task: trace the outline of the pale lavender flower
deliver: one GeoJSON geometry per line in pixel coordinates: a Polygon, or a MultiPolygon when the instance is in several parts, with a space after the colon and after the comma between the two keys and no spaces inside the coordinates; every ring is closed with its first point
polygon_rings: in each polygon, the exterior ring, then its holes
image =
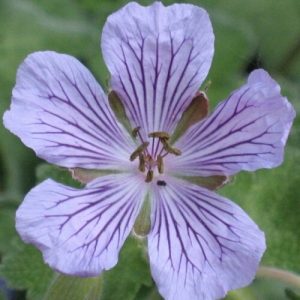
{"type": "Polygon", "coordinates": [[[193,125],[171,146],[167,134],[172,135],[183,113],[197,94],[206,104],[205,95],[196,93],[209,71],[214,51],[214,37],[209,17],[203,9],[187,4],[177,4],[165,7],[159,1],[148,7],[130,3],[109,17],[104,27],[101,44],[104,58],[111,75],[111,88],[124,104],[127,115],[137,137],[133,139],[116,118],[109,105],[107,97],[90,72],[73,57],[48,51],[34,53],[28,56],[18,70],[16,86],[13,91],[11,108],[4,116],[4,124],[40,157],[51,163],[79,172],[83,169],[104,170],[115,170],[115,173],[94,178],[82,189],[71,188],[48,179],[31,190],[18,210],[16,219],[17,229],[24,241],[34,244],[42,251],[45,262],[59,272],[79,276],[95,276],[116,265],[119,251],[138,217],[135,233],[148,233],[148,252],[152,275],[164,299],[216,299],[224,296],[227,291],[245,286],[253,279],[265,247],[264,234],[242,209],[227,199],[214,193],[200,177],[223,181],[242,170],[251,171],[279,166],[283,159],[284,147],[295,113],[287,99],[281,96],[278,84],[262,69],[251,72],[246,84],[232,93],[225,101],[221,102],[212,114],[193,125]],[[151,229],[147,232],[147,216],[144,220],[138,213],[147,211],[147,202],[143,206],[144,198],[151,203],[151,229]],[[187,180],[188,176],[198,179],[198,185],[187,180]]]}

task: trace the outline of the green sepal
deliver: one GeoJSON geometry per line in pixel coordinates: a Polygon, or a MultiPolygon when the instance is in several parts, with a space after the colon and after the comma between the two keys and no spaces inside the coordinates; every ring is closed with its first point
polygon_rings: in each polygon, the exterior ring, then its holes
{"type": "Polygon", "coordinates": [[[84,169],[80,168],[68,169],[51,165],[46,163],[42,163],[37,167],[36,172],[36,176],[39,183],[49,178],[61,183],[74,187],[81,187],[91,181],[99,177],[107,175],[121,173],[117,170],[104,170],[84,169]]]}
{"type": "Polygon", "coordinates": [[[208,189],[211,190],[215,190],[220,188],[229,183],[233,180],[233,177],[218,175],[205,177],[197,176],[179,176],[174,175],[177,177],[185,180],[192,183],[208,189]]]}
{"type": "Polygon", "coordinates": [[[194,98],[192,101],[183,113],[181,118],[178,123],[173,134],[172,135],[170,139],[170,144],[173,144],[177,140],[193,125],[200,121],[207,116],[208,112],[208,99],[205,94],[204,92],[199,92],[194,98]]]}
{"type": "Polygon", "coordinates": [[[126,114],[126,112],[123,104],[118,95],[115,91],[110,91],[108,94],[108,98],[110,106],[114,113],[118,121],[121,123],[131,136],[132,136],[132,132],[133,130],[129,120],[126,114]]]}
{"type": "Polygon", "coordinates": [[[121,173],[121,171],[115,170],[111,170],[107,169],[103,170],[87,169],[79,168],[73,168],[75,169],[70,169],[70,174],[74,180],[81,182],[82,184],[86,184],[95,179],[102,176],[108,175],[121,173]]]}
{"type": "Polygon", "coordinates": [[[59,167],[45,163],[41,163],[43,164],[38,165],[36,169],[36,174],[37,182],[39,183],[45,180],[50,178],[56,181],[69,186],[76,187],[80,187],[81,185],[79,182],[73,179],[69,170],[65,168],[59,167]]]}

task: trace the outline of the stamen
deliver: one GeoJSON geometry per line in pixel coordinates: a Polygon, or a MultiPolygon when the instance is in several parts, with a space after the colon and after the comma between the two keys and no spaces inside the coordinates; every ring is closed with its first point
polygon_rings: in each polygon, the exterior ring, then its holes
{"type": "MultiPolygon", "coordinates": [[[[154,175],[154,171],[156,167],[159,174],[164,174],[164,163],[163,158],[170,154],[177,155],[175,156],[181,155],[181,151],[174,147],[172,147],[169,141],[170,140],[170,136],[167,132],[163,131],[157,131],[149,133],[148,137],[152,139],[151,152],[148,150],[149,142],[144,141],[140,131],[141,127],[139,126],[135,128],[131,131],[133,138],[139,138],[142,144],[132,153],[130,157],[130,161],[134,161],[137,157],[139,159],[139,163],[138,168],[142,173],[146,172],[145,182],[149,183],[153,181],[154,175]]],[[[165,185],[165,181],[158,181],[157,184],[160,185],[165,185]]]]}
{"type": "Polygon", "coordinates": [[[170,137],[168,133],[166,132],[160,131],[156,131],[158,132],[153,132],[148,134],[148,137],[158,138],[163,139],[167,139],[167,141],[170,137]]]}
{"type": "Polygon", "coordinates": [[[167,151],[171,154],[173,154],[177,156],[180,156],[182,154],[181,150],[177,149],[179,148],[171,147],[171,146],[165,151],[167,151]]]}
{"type": "Polygon", "coordinates": [[[159,155],[157,158],[157,163],[158,171],[161,175],[164,171],[164,168],[163,157],[159,155]]]}
{"type": "Polygon", "coordinates": [[[162,139],[161,140],[161,141],[164,147],[164,150],[171,154],[173,154],[177,156],[181,155],[182,154],[181,150],[180,150],[177,148],[171,146],[166,140],[162,139]]]}
{"type": "Polygon", "coordinates": [[[145,158],[143,154],[139,154],[139,169],[141,172],[145,172],[146,167],[145,164],[145,158]]]}
{"type": "Polygon", "coordinates": [[[140,126],[137,127],[132,130],[132,136],[135,138],[137,138],[140,128],[140,126]]]}
{"type": "Polygon", "coordinates": [[[143,151],[146,150],[149,144],[149,142],[144,142],[131,154],[130,159],[130,161],[134,161],[139,155],[140,153],[141,155],[143,151]]]}
{"type": "Polygon", "coordinates": [[[150,182],[153,180],[153,170],[149,169],[151,170],[148,170],[146,177],[145,182],[149,183],[150,182]]]}

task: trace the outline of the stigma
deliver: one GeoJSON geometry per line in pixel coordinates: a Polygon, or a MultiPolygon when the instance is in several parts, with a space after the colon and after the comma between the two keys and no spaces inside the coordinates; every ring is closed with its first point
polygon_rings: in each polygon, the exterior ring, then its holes
{"type": "Polygon", "coordinates": [[[169,144],[170,136],[167,132],[162,131],[158,131],[152,132],[148,134],[149,141],[145,141],[140,133],[140,127],[137,127],[132,130],[132,135],[135,139],[139,139],[141,143],[137,148],[130,156],[130,161],[139,160],[138,168],[140,172],[145,173],[145,182],[149,183],[153,181],[154,175],[154,171],[157,170],[159,174],[164,174],[164,159],[168,154],[177,156],[181,155],[181,151],[169,144]]]}

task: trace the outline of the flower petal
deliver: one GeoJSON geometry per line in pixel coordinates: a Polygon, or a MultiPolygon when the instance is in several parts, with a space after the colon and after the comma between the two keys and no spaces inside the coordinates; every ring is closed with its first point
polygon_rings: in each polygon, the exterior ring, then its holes
{"type": "Polygon", "coordinates": [[[112,175],[99,178],[88,184],[84,189],[80,190],[65,186],[50,180],[45,181],[30,191],[17,211],[16,220],[16,228],[24,241],[35,245],[42,251],[45,262],[58,271],[67,274],[79,276],[96,276],[103,270],[112,268],[117,262],[119,251],[132,228],[141,206],[145,191],[144,190],[143,180],[134,175],[112,175]]]}
{"type": "Polygon", "coordinates": [[[66,167],[101,168],[121,168],[129,163],[130,154],[135,148],[126,132],[116,121],[103,91],[90,72],[76,59],[67,55],[46,51],[33,53],[26,58],[19,68],[17,75],[17,81],[13,91],[11,109],[4,114],[4,123],[7,128],[19,137],[24,143],[35,151],[38,156],[52,163],[66,167]]]}
{"type": "Polygon", "coordinates": [[[255,70],[250,75],[246,84],[231,94],[228,99],[219,104],[213,113],[205,120],[195,125],[180,139],[176,145],[183,153],[180,157],[172,158],[170,162],[170,172],[192,175],[208,176],[215,175],[231,175],[243,170],[252,171],[261,168],[272,168],[281,164],[283,160],[284,148],[295,115],[295,111],[287,99],[281,96],[279,85],[263,70],[255,70]]]}
{"type": "Polygon", "coordinates": [[[153,277],[162,296],[167,300],[176,300],[187,299],[191,300],[204,299],[218,299],[224,296],[229,290],[242,287],[252,282],[262,255],[265,250],[265,242],[264,235],[257,226],[246,214],[243,210],[229,200],[203,188],[186,182],[168,178],[165,186],[157,186],[154,193],[152,219],[152,228],[148,238],[150,262],[153,277]]]}
{"type": "Polygon", "coordinates": [[[111,81],[112,89],[116,91],[125,104],[127,113],[134,127],[140,126],[144,129],[146,134],[153,131],[164,131],[171,132],[174,128],[182,113],[191,101],[205,78],[210,67],[214,50],[214,36],[209,17],[205,10],[189,4],[176,4],[166,7],[158,1],[148,7],[144,7],[134,2],[130,3],[120,10],[109,17],[104,27],[102,38],[102,49],[105,61],[112,76],[111,81]]]}

